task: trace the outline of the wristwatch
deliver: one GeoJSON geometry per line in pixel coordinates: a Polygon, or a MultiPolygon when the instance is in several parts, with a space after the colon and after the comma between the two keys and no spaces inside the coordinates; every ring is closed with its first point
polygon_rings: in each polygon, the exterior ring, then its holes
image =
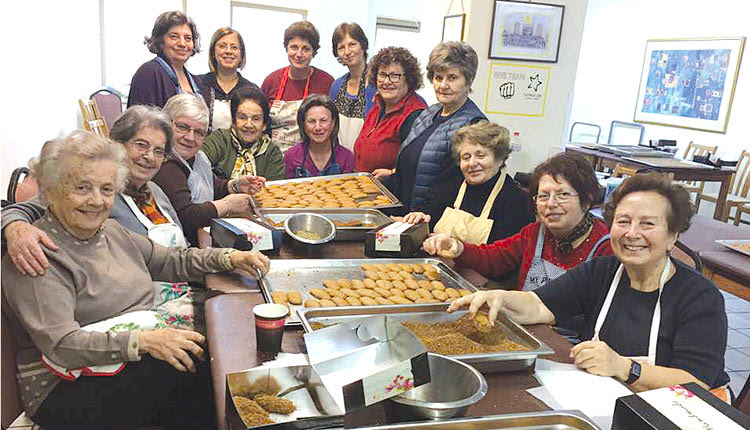
{"type": "Polygon", "coordinates": [[[629,374],[628,378],[625,382],[625,384],[630,385],[637,381],[641,375],[641,364],[635,360],[631,360],[631,365],[629,374]]]}

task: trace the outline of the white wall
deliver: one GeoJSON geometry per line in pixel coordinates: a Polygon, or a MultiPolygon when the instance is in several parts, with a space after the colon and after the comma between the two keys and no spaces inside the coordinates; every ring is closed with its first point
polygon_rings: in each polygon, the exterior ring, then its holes
{"type": "Polygon", "coordinates": [[[516,62],[505,60],[488,60],[490,32],[494,0],[473,0],[470,4],[471,13],[468,18],[468,35],[464,38],[477,52],[480,60],[477,76],[473,85],[472,99],[483,111],[488,87],[488,76],[491,63],[512,63],[551,66],[550,81],[544,117],[529,117],[498,114],[488,114],[489,119],[514,131],[520,132],[523,144],[522,152],[512,154],[508,164],[508,170],[512,173],[519,171],[530,171],[561,146],[566,129],[568,106],[575,79],[579,53],[579,42],[583,31],[587,0],[576,0],[572,1],[550,0],[545,3],[565,5],[558,63],[516,62]]]}
{"type": "MultiPolygon", "coordinates": [[[[576,81],[571,120],[598,123],[602,128],[603,140],[607,137],[610,121],[617,120],[632,122],[635,108],[646,40],[660,38],[721,37],[748,36],[750,32],[747,22],[747,0],[718,0],[708,3],[701,0],[590,0],[581,45],[580,61],[576,81]]],[[[741,65],[726,134],[715,133],[646,124],[645,139],[676,139],[681,153],[690,141],[707,145],[717,145],[720,158],[736,160],[743,148],[750,150],[750,79],[750,65],[747,51],[750,45],[745,48],[744,61],[741,65]]],[[[701,203],[701,213],[713,214],[713,204],[701,203]]]]}

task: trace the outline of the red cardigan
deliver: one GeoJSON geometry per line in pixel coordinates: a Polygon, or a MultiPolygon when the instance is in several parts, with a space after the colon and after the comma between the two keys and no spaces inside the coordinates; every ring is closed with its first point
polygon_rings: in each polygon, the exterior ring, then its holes
{"type": "Polygon", "coordinates": [[[426,105],[414,91],[410,91],[396,106],[395,110],[380,117],[381,113],[385,108],[384,103],[380,95],[376,95],[376,103],[366,116],[363,126],[354,146],[355,162],[356,170],[362,172],[371,172],[376,169],[381,168],[391,169],[395,167],[397,155],[402,143],[399,136],[400,127],[409,115],[416,110],[424,109],[426,105]]]}
{"type": "MultiPolygon", "coordinates": [[[[541,223],[532,223],[523,228],[520,232],[513,236],[499,240],[491,244],[481,245],[464,244],[464,251],[456,260],[457,264],[474,269],[485,277],[496,278],[510,272],[519,270],[517,290],[522,289],[533,258],[541,223]]],[[[548,232],[545,236],[542,255],[543,259],[567,270],[584,262],[598,240],[609,232],[603,221],[595,219],[592,230],[582,244],[570,251],[566,252],[558,251],[555,237],[548,232]]],[[[609,255],[613,254],[610,242],[606,241],[598,249],[594,256],[609,255]]]]}

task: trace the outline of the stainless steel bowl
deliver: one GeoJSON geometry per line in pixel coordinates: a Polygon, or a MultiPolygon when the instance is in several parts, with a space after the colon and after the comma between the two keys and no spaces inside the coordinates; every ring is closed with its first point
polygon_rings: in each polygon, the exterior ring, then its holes
{"type": "Polygon", "coordinates": [[[488,385],[484,376],[471,366],[460,361],[438,354],[428,353],[429,364],[431,376],[431,382],[410,390],[398,396],[391,398],[392,404],[398,415],[407,414],[420,419],[441,419],[464,416],[470,406],[482,399],[488,391],[488,385]]]}
{"type": "Polygon", "coordinates": [[[336,231],[333,223],[325,217],[321,215],[312,213],[297,213],[287,218],[284,223],[284,228],[287,234],[295,240],[308,245],[317,245],[326,243],[331,241],[335,236],[336,231]],[[302,230],[315,233],[317,233],[322,239],[314,240],[299,237],[295,232],[302,230]]]}

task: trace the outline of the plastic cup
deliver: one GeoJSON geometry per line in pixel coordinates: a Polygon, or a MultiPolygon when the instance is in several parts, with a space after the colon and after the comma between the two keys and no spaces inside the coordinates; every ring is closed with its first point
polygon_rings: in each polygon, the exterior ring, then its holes
{"type": "Polygon", "coordinates": [[[284,326],[285,318],[289,311],[286,306],[278,304],[261,304],[253,307],[253,311],[256,331],[256,346],[258,351],[275,353],[280,351],[284,330],[284,326]]]}

